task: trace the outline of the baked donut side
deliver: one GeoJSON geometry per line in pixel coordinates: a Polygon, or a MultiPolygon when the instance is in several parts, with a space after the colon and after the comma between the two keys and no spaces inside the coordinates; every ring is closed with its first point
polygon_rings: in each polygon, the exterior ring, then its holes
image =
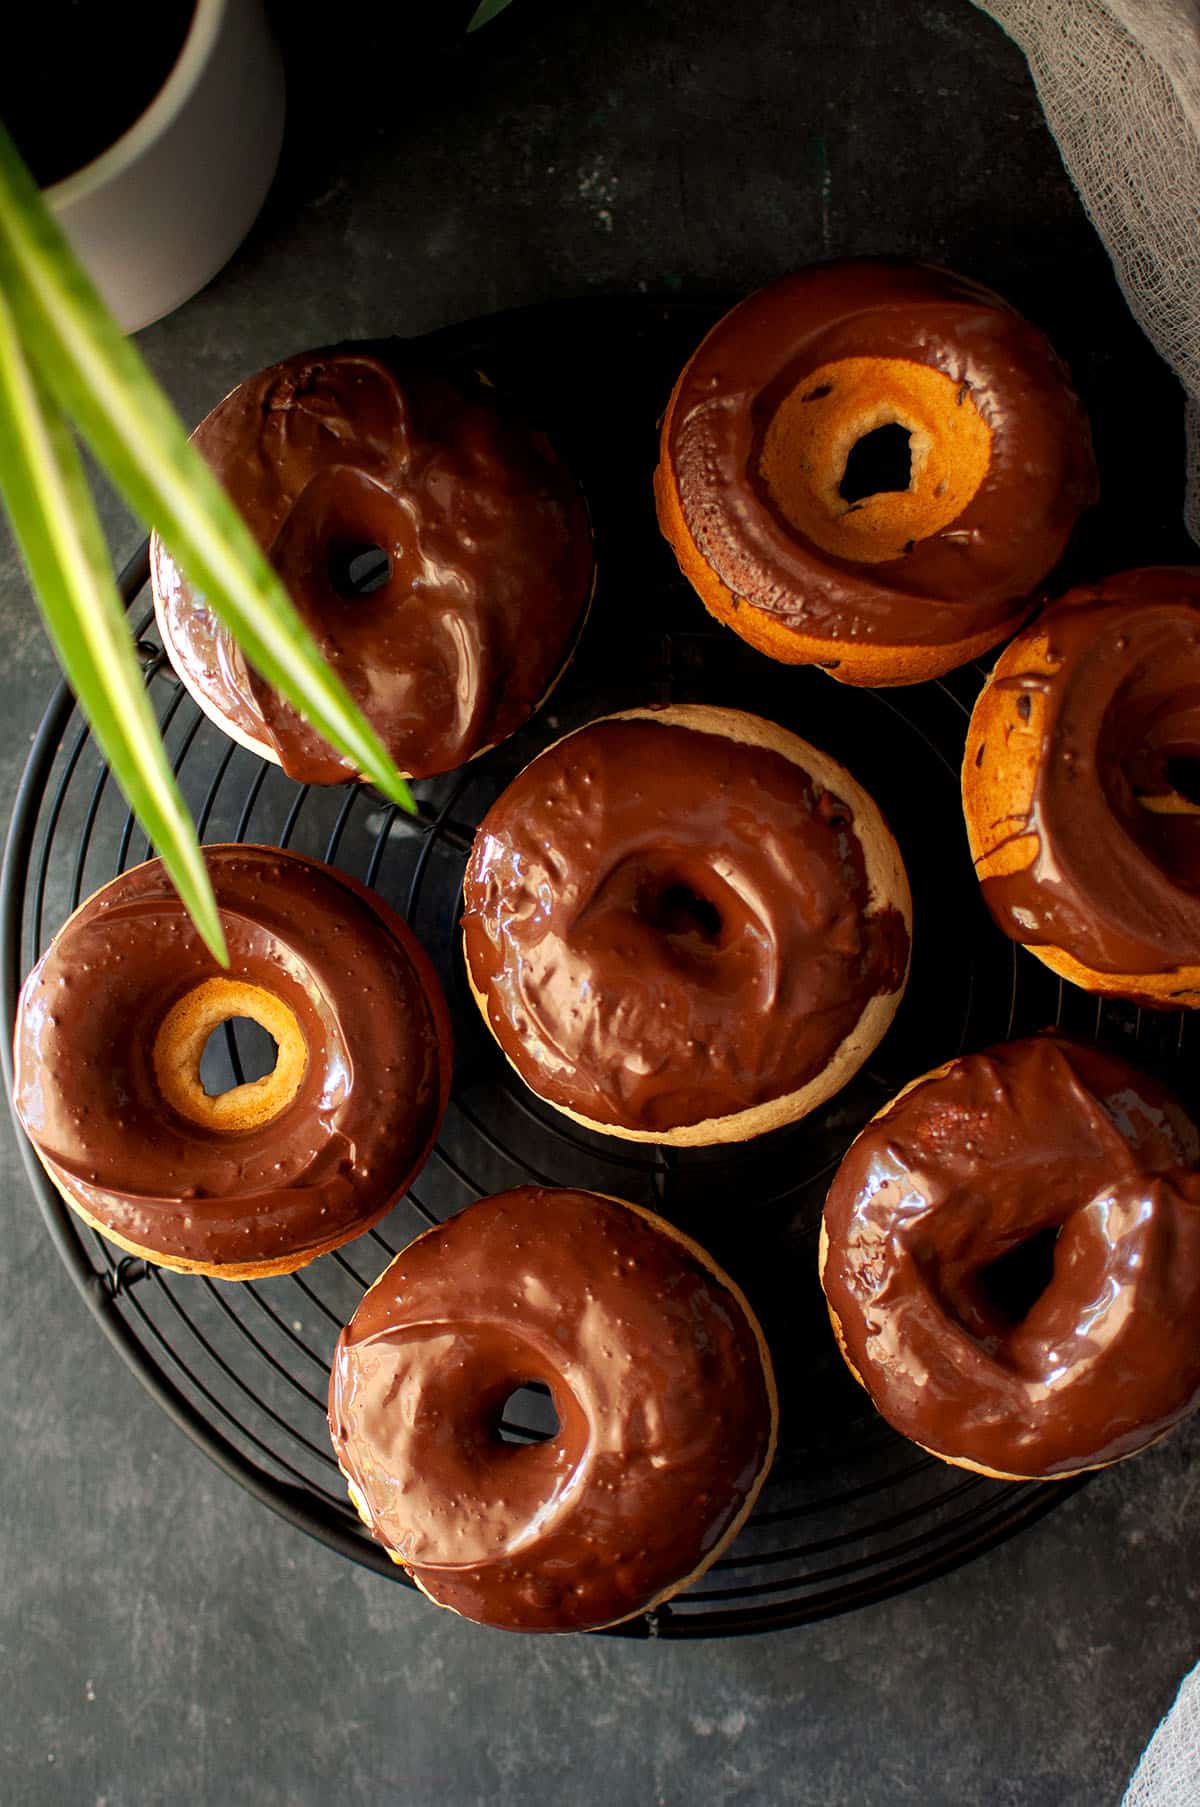
{"type": "Polygon", "coordinates": [[[375,894],[344,873],[277,849],[240,844],[204,848],[232,960],[224,972],[203,946],[157,859],[122,874],[80,905],[60,930],[22,987],[14,1033],[14,1108],[49,1178],[71,1209],[115,1246],[161,1267],[233,1280],[288,1273],[367,1230],[384,1216],[429,1154],[449,1095],[451,1025],[436,973],[406,924],[375,894]],[[200,1057],[213,1028],[240,1016],[256,1020],[278,1044],[276,1067],[268,1076],[210,1097],[200,1078],[200,1057]]]}
{"type": "Polygon", "coordinates": [[[663,422],[655,489],[661,530],[708,611],[759,650],[783,662],[817,664],[842,682],[879,686],[922,681],[977,656],[1013,630],[1035,605],[1037,588],[1061,555],[1079,513],[1096,498],[1089,429],[1066,372],[1042,334],[983,286],[932,266],[880,259],[814,266],[748,297],[714,326],[676,381],[663,422]],[[880,458],[876,447],[890,434],[902,441],[880,458]]]}
{"type": "MultiPolygon", "coordinates": [[[[594,582],[590,524],[583,495],[548,439],[477,372],[446,367],[401,342],[363,342],[294,356],[255,375],[228,394],[198,426],[192,438],[234,498],[317,642],[405,775],[418,778],[454,768],[506,738],[542,705],[569,661],[586,618],[594,582]]],[[[207,716],[240,745],[278,764],[300,782],[333,783],[360,775],[248,666],[238,646],[154,536],[150,567],[159,633],[178,678],[207,716]]]]}
{"type": "Polygon", "coordinates": [[[368,1291],[339,1340],[330,1378],[330,1434],[352,1501],[367,1527],[433,1602],[480,1623],[521,1631],[592,1630],[647,1612],[688,1586],[730,1546],[750,1513],[774,1455],[779,1414],[775,1383],[763,1332],[741,1290],[702,1247],[650,1211],[604,1194],[528,1186],[478,1202],[408,1245],[368,1291]],[[509,1394],[532,1381],[548,1387],[559,1423],[548,1442],[524,1446],[501,1440],[499,1423],[509,1394]]]}
{"type": "Polygon", "coordinates": [[[873,1118],[850,1149],[830,1190],[820,1237],[819,1269],[834,1334],[846,1366],[892,1426],[937,1458],[992,1478],[1022,1481],[1061,1478],[1111,1464],[1154,1443],[1200,1402],[1200,1347],[1188,1332],[1200,1300],[1200,1136],[1180,1105],[1156,1083],[1103,1052],[1048,1035],[951,1061],[911,1082],[873,1118]],[[1044,1246],[1022,1276],[1013,1266],[1056,1233],[1052,1272],[1044,1246]]]}
{"type": "MultiPolygon", "coordinates": [[[[670,543],[681,572],[712,617],[764,655],[782,664],[819,667],[836,680],[861,687],[882,688],[927,681],[983,655],[1017,627],[1035,605],[1026,601],[998,626],[986,626],[946,644],[899,646],[855,644],[804,633],[784,620],[757,608],[726,585],[707,562],[693,538],[680,503],[678,491],[661,456],[655,475],[656,506],[660,529],[670,543]]],[[[670,399],[662,430],[664,444],[669,433],[679,385],[670,399]]]]}
{"type": "MultiPolygon", "coordinates": [[[[530,1088],[581,1127],[633,1141],[684,1147],[738,1141],[781,1127],[816,1108],[849,1081],[885,1033],[903,995],[911,953],[911,898],[900,852],[875,802],[837,761],[775,724],[739,711],[699,704],[630,709],[587,725],[548,747],[504,794],[480,826],[465,885],[464,952],[470,991],[508,1062],[530,1088]],[[613,842],[606,828],[607,804],[586,770],[562,773],[563,755],[584,751],[589,736],[626,722],[697,735],[680,763],[680,797],[653,803],[663,822],[634,823],[613,842]],[[819,858],[769,843],[776,798],[746,789],[747,772],[710,774],[704,767],[705,744],[724,740],[798,768],[805,791],[804,810],[829,837],[819,858]],[[813,1055],[813,1070],[773,1095],[762,1076],[757,1100],[740,1108],[705,1108],[696,1098],[746,1095],[765,1047],[778,1062],[813,1055]],[[710,798],[739,806],[745,836],[766,850],[751,870],[743,839],[715,845],[707,811],[691,832],[686,816],[710,798]],[[829,880],[828,859],[861,863],[861,891],[829,880]],[[644,1093],[639,1124],[620,1091],[644,1093]],[[815,993],[802,995],[805,961],[813,965],[815,993]],[[546,897],[557,888],[561,903],[561,933],[546,897]],[[523,900],[506,898],[508,866],[523,900]],[[604,1115],[578,1102],[581,1091],[604,1106],[604,1115]],[[496,816],[508,804],[516,837],[496,816]],[[534,792],[549,798],[540,814],[530,805],[534,792]]],[[[634,758],[635,781],[653,794],[663,781],[665,747],[655,736],[634,758]]],[[[621,811],[626,788],[613,781],[621,811]]]]}
{"type": "Polygon", "coordinates": [[[1200,766],[1200,707],[1191,700],[1200,686],[1200,570],[1164,566],[1121,573],[1060,598],[1006,648],[973,708],[962,767],[962,797],[969,844],[986,903],[999,927],[1061,977],[1083,989],[1160,1008],[1200,1006],[1200,794],[1193,779],[1200,766]]]}

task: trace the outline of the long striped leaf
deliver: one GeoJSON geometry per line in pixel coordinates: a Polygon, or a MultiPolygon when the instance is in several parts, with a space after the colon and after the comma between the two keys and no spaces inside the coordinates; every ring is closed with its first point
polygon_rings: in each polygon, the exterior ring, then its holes
{"type": "Polygon", "coordinates": [[[159,531],[181,567],[263,677],[292,703],[320,733],[395,802],[412,811],[413,798],[378,737],[327,664],[269,564],[219,482],[189,442],[183,426],[134,345],[123,336],[72,253],[7,134],[0,125],[0,282],[6,291],[29,359],[87,440],[101,465],[138,515],[159,531]]]}
{"type": "Polygon", "coordinates": [[[153,843],[205,942],[222,965],[229,963],[215,899],[193,825],[170,768],[132,644],[124,608],[113,579],[109,555],[75,444],[59,409],[24,358],[12,312],[0,292],[0,489],[55,649],[95,737],[124,795],[153,843]]]}
{"type": "Polygon", "coordinates": [[[508,7],[512,0],[480,0],[467,25],[467,33],[473,32],[490,22],[508,7]]]}

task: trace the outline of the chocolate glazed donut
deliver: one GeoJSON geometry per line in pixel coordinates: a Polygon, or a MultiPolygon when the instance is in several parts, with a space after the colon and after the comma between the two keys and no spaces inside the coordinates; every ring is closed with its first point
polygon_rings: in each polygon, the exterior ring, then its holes
{"type": "Polygon", "coordinates": [[[695,705],[633,711],[592,723],[543,752],[503,793],[480,824],[464,883],[464,944],[472,993],[506,1056],[531,1089],[580,1124],[627,1139],[684,1145],[740,1140],[797,1119],[845,1084],[881,1038],[898,1005],[907,974],[911,907],[901,856],[876,806],[845,769],[795,735],[743,712],[695,705]]]}
{"type": "Polygon", "coordinates": [[[660,526],[707,609],[753,645],[784,662],[818,664],[844,683],[872,685],[911,683],[949,671],[1007,636],[1032,606],[1034,591],[1059,559],[1079,513],[1096,498],[1096,481],[1088,422],[1047,339],[996,294],[946,270],[901,261],[867,260],[814,266],[750,296],[712,329],[679,378],[664,420],[656,488],[660,526]]]}
{"type": "Polygon", "coordinates": [[[1164,1434],[1200,1401],[1200,1181],[1197,1132],[1176,1102],[1155,1083],[1100,1051],[1047,1036],[964,1057],[912,1083],[868,1125],[846,1155],[828,1195],[821,1240],[822,1280],[835,1332],[847,1362],[889,1424],[943,1460],[990,1475],[1024,1480],[1063,1476],[1130,1456],[1164,1434]]]}
{"type": "Polygon", "coordinates": [[[478,1202],[405,1248],[365,1296],[334,1351],[329,1407],[332,1441],[356,1507],[372,1532],[435,1602],[489,1626],[522,1631],[591,1630],[651,1609],[703,1572],[732,1540],[749,1513],[773,1454],[777,1402],[769,1357],[759,1328],[741,1292],[700,1247],[646,1210],[588,1192],[524,1187],[478,1202]],[[506,1398],[532,1381],[548,1388],[559,1423],[550,1442],[527,1445],[503,1440],[499,1429],[506,1398]]]}
{"type": "MultiPolygon", "coordinates": [[[[580,490],[546,438],[476,372],[445,370],[399,340],[331,348],[288,358],[241,384],[201,422],[192,439],[219,476],[281,577],[308,628],[402,771],[419,778],[452,769],[517,730],[544,699],[568,658],[583,622],[593,580],[590,526],[580,490]],[[360,589],[355,573],[375,557],[374,584],[360,589]]],[[[334,784],[356,774],[245,662],[237,646],[155,536],[152,545],[152,574],[159,631],[176,673],[199,705],[229,734],[302,782],[334,784]]]]}
{"type": "Polygon", "coordinates": [[[165,1267],[237,1280],[288,1272],[367,1230],[384,1215],[427,1156],[447,1101],[450,1073],[449,1022],[435,973],[406,925],[366,888],[332,869],[274,848],[210,845],[204,851],[231,957],[228,972],[216,966],[157,860],[123,873],[79,907],[24,982],[15,1028],[14,1108],[51,1179],[72,1209],[119,1247],[165,1267]],[[199,1076],[200,1057],[211,1029],[236,1016],[255,1019],[275,1038],[280,1052],[274,1073],[215,1097],[207,1096],[199,1076]]]}
{"type": "Polygon", "coordinates": [[[1091,991],[1160,1006],[1200,1006],[1200,570],[1163,567],[1126,572],[1061,598],[1005,650],[973,711],[964,757],[963,797],[969,841],[986,903],[999,926],[1061,976],[1091,991]]]}

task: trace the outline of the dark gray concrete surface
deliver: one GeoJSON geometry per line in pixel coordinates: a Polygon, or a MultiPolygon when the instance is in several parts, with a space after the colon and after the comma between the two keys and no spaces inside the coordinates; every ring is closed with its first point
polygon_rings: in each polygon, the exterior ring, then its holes
{"type": "MultiPolygon", "coordinates": [[[[946,1580],[853,1616],[795,1632],[694,1646],[505,1639],[456,1621],[296,1535],[217,1472],[162,1417],[100,1338],[49,1247],[6,1129],[0,1148],[5,1235],[0,1254],[0,1668],[0,1801],[114,1807],[166,1802],[495,1804],[708,1803],[1091,1807],[1112,1802],[1200,1642],[1195,1427],[1095,1483],[1032,1531],[946,1580]]],[[[190,419],[245,373],[290,350],[347,336],[419,330],[491,309],[587,291],[745,289],[818,255],[880,250],[931,255],[998,284],[1051,329],[1081,376],[1106,464],[1105,545],[1131,561],[1186,556],[1179,519],[1179,398],[1132,328],[1045,131],[1021,58],[965,0],[772,1],[517,1],[508,17],[464,46],[427,43],[412,8],[343,0],[314,37],[286,4],[277,7],[292,76],[292,109],[282,174],[251,241],[203,295],[141,337],[149,360],[190,419]]],[[[0,545],[0,787],[11,796],[53,667],[14,558],[0,545]]],[[[117,557],[139,537],[115,504],[105,511],[117,557]]]]}

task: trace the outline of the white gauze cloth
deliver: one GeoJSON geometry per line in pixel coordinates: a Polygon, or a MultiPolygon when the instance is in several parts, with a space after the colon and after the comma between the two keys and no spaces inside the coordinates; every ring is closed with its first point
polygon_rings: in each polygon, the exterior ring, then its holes
{"type": "Polygon", "coordinates": [[[1122,1807],[1195,1807],[1200,1798],[1200,1671],[1199,1667],[1185,1677],[1172,1708],[1160,1724],[1145,1751],[1124,1796],[1122,1807]]]}
{"type": "Polygon", "coordinates": [[[1048,123],[1085,208],[1106,247],[1128,304],[1151,342],[1181,380],[1187,395],[1187,484],[1184,520],[1189,534],[1200,543],[1200,0],[973,0],[999,23],[1026,55],[1048,123]]]}

